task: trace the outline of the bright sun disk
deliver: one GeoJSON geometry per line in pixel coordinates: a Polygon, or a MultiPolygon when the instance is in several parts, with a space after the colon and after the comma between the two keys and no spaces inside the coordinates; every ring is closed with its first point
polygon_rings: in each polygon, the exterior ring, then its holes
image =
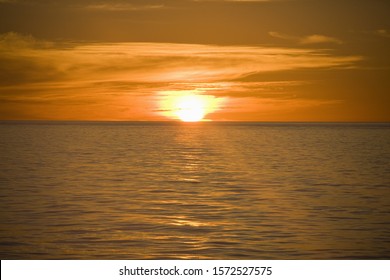
{"type": "Polygon", "coordinates": [[[179,118],[181,120],[185,122],[196,122],[202,120],[206,113],[205,107],[206,107],[205,101],[200,96],[196,95],[185,95],[187,96],[182,96],[177,99],[176,102],[176,108],[174,112],[179,118]]]}
{"type": "Polygon", "coordinates": [[[160,114],[170,119],[180,120],[184,122],[196,122],[204,120],[207,115],[211,113],[215,112],[220,109],[222,102],[224,102],[224,98],[218,97],[218,98],[212,95],[206,94],[204,90],[194,89],[196,90],[190,90],[164,91],[160,92],[161,97],[159,107],[160,114]]]}

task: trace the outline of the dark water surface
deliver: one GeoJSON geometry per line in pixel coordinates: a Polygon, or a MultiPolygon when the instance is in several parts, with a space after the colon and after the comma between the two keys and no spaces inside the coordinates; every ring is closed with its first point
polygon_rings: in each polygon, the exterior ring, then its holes
{"type": "Polygon", "coordinates": [[[0,253],[2,259],[338,259],[390,259],[390,124],[325,124],[209,123],[187,124],[158,123],[4,122],[0,124],[0,204],[1,214],[0,253]]]}

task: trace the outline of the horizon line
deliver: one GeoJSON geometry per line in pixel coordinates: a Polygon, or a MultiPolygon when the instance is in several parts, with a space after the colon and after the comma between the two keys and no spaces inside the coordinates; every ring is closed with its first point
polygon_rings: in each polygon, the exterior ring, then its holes
{"type": "Polygon", "coordinates": [[[190,124],[225,123],[273,123],[278,124],[276,123],[306,124],[304,123],[311,124],[359,124],[390,124],[390,121],[268,121],[246,120],[220,120],[206,121],[190,122],[186,122],[179,120],[61,120],[29,119],[6,119],[4,120],[0,119],[0,123],[23,122],[51,122],[66,123],[64,122],[73,123],[79,122],[92,123],[147,123],[163,123],[186,124],[192,125],[190,124]]]}

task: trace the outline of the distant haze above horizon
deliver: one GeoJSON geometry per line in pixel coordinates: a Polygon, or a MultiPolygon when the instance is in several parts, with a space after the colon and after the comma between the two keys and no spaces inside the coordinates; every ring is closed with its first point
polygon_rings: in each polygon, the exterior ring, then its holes
{"type": "Polygon", "coordinates": [[[390,122],[390,2],[383,0],[347,0],[343,1],[307,0],[81,0],[53,1],[0,0],[0,120],[108,120],[153,121],[177,120],[188,121],[216,121],[347,122],[390,122]]]}

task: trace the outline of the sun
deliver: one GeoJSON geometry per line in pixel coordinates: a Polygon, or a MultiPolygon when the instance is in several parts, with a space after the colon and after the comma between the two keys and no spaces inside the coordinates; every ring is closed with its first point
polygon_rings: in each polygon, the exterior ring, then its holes
{"type": "Polygon", "coordinates": [[[204,117],[206,113],[206,109],[207,105],[205,101],[201,96],[195,95],[186,95],[177,98],[175,104],[174,114],[181,120],[185,122],[196,122],[201,121],[204,117]]]}
{"type": "Polygon", "coordinates": [[[207,94],[207,91],[202,89],[195,89],[191,90],[181,90],[159,91],[158,106],[160,107],[156,110],[158,114],[170,119],[176,120],[180,120],[184,122],[189,122],[212,121],[212,119],[205,119],[209,114],[220,110],[226,100],[222,97],[216,97],[213,95],[207,94]]]}

